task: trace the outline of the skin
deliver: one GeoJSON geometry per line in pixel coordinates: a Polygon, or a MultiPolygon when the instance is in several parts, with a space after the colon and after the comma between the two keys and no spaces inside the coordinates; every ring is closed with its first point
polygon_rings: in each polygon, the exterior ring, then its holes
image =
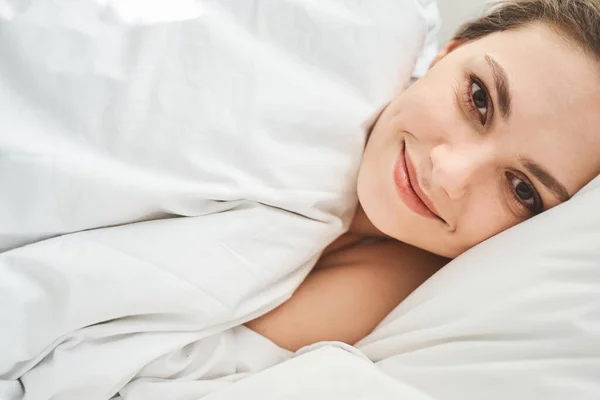
{"type": "Polygon", "coordinates": [[[360,202],[368,218],[377,228],[393,238],[440,255],[452,258],[490,237],[535,215],[513,199],[512,192],[521,181],[528,181],[539,194],[546,210],[561,203],[543,184],[530,173],[520,160],[525,156],[538,163],[562,184],[571,196],[600,172],[600,135],[597,130],[600,125],[600,63],[544,25],[535,25],[515,30],[492,34],[475,41],[463,44],[452,42],[444,48],[428,74],[394,99],[380,116],[368,142],[359,174],[358,191],[360,202]],[[391,175],[403,140],[415,167],[420,186],[433,203],[443,221],[425,218],[409,210],[399,198],[391,175]],[[511,104],[509,117],[502,117],[492,70],[486,60],[486,55],[492,56],[506,73],[510,90],[511,104]],[[473,90],[480,91],[468,79],[468,74],[475,74],[488,89],[491,99],[489,109],[474,107],[470,99],[473,90]],[[506,179],[506,171],[514,171],[519,181],[506,179]],[[481,123],[482,113],[489,119],[485,126],[481,123]]]}
{"type": "Polygon", "coordinates": [[[378,118],[368,140],[359,174],[358,191],[360,206],[350,231],[326,250],[314,270],[288,302],[246,325],[290,351],[322,340],[337,340],[353,344],[372,331],[391,310],[449,260],[488,238],[565,201],[600,173],[600,89],[600,62],[556,31],[543,24],[533,24],[518,29],[491,34],[469,43],[450,42],[439,54],[428,74],[393,99],[378,118]],[[404,146],[414,165],[418,183],[440,217],[426,217],[410,209],[400,198],[394,179],[394,167],[404,146]],[[532,161],[554,178],[555,193],[544,185],[547,177],[537,177],[527,160],[532,161]],[[508,93],[511,105],[500,94],[502,85],[508,93]],[[377,242],[366,242],[362,239],[374,236],[384,238],[377,242]],[[505,74],[504,84],[494,76],[505,74]]]}

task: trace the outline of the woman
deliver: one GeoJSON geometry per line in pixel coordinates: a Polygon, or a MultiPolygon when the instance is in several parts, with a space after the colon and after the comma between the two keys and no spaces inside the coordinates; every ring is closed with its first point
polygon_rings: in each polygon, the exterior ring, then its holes
{"type": "Polygon", "coordinates": [[[291,351],[316,341],[333,340],[354,343],[369,333],[402,300],[450,259],[492,236],[566,201],[600,172],[600,0],[526,0],[504,2],[487,15],[463,26],[452,41],[441,50],[428,74],[391,101],[374,125],[366,147],[358,178],[359,208],[349,232],[327,248],[314,270],[290,300],[268,314],[248,323],[249,327],[291,351]]]}

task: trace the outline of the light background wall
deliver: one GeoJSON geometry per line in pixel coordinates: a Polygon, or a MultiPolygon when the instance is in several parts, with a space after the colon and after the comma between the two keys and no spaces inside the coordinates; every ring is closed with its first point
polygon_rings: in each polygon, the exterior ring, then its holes
{"type": "Polygon", "coordinates": [[[490,0],[438,0],[438,4],[442,19],[442,25],[438,36],[440,46],[449,40],[461,23],[471,18],[480,16],[486,4],[490,0]]]}

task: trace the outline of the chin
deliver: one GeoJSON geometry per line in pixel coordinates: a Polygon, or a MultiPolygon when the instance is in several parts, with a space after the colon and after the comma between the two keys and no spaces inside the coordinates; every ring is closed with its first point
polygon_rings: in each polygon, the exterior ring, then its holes
{"type": "Polygon", "coordinates": [[[371,197],[367,199],[360,199],[359,195],[360,202],[366,216],[375,228],[387,236],[391,238],[412,246],[448,259],[454,258],[461,254],[464,250],[459,250],[448,243],[448,233],[439,231],[439,226],[433,226],[432,222],[409,211],[399,210],[391,211],[371,197]]]}

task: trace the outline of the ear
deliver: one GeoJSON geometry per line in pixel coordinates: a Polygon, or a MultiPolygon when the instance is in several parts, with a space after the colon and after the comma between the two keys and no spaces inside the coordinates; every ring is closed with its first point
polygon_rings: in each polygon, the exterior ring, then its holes
{"type": "Polygon", "coordinates": [[[435,58],[431,64],[430,67],[431,68],[435,65],[442,59],[461,45],[463,44],[463,41],[457,40],[456,39],[449,42],[440,50],[435,58]]]}

